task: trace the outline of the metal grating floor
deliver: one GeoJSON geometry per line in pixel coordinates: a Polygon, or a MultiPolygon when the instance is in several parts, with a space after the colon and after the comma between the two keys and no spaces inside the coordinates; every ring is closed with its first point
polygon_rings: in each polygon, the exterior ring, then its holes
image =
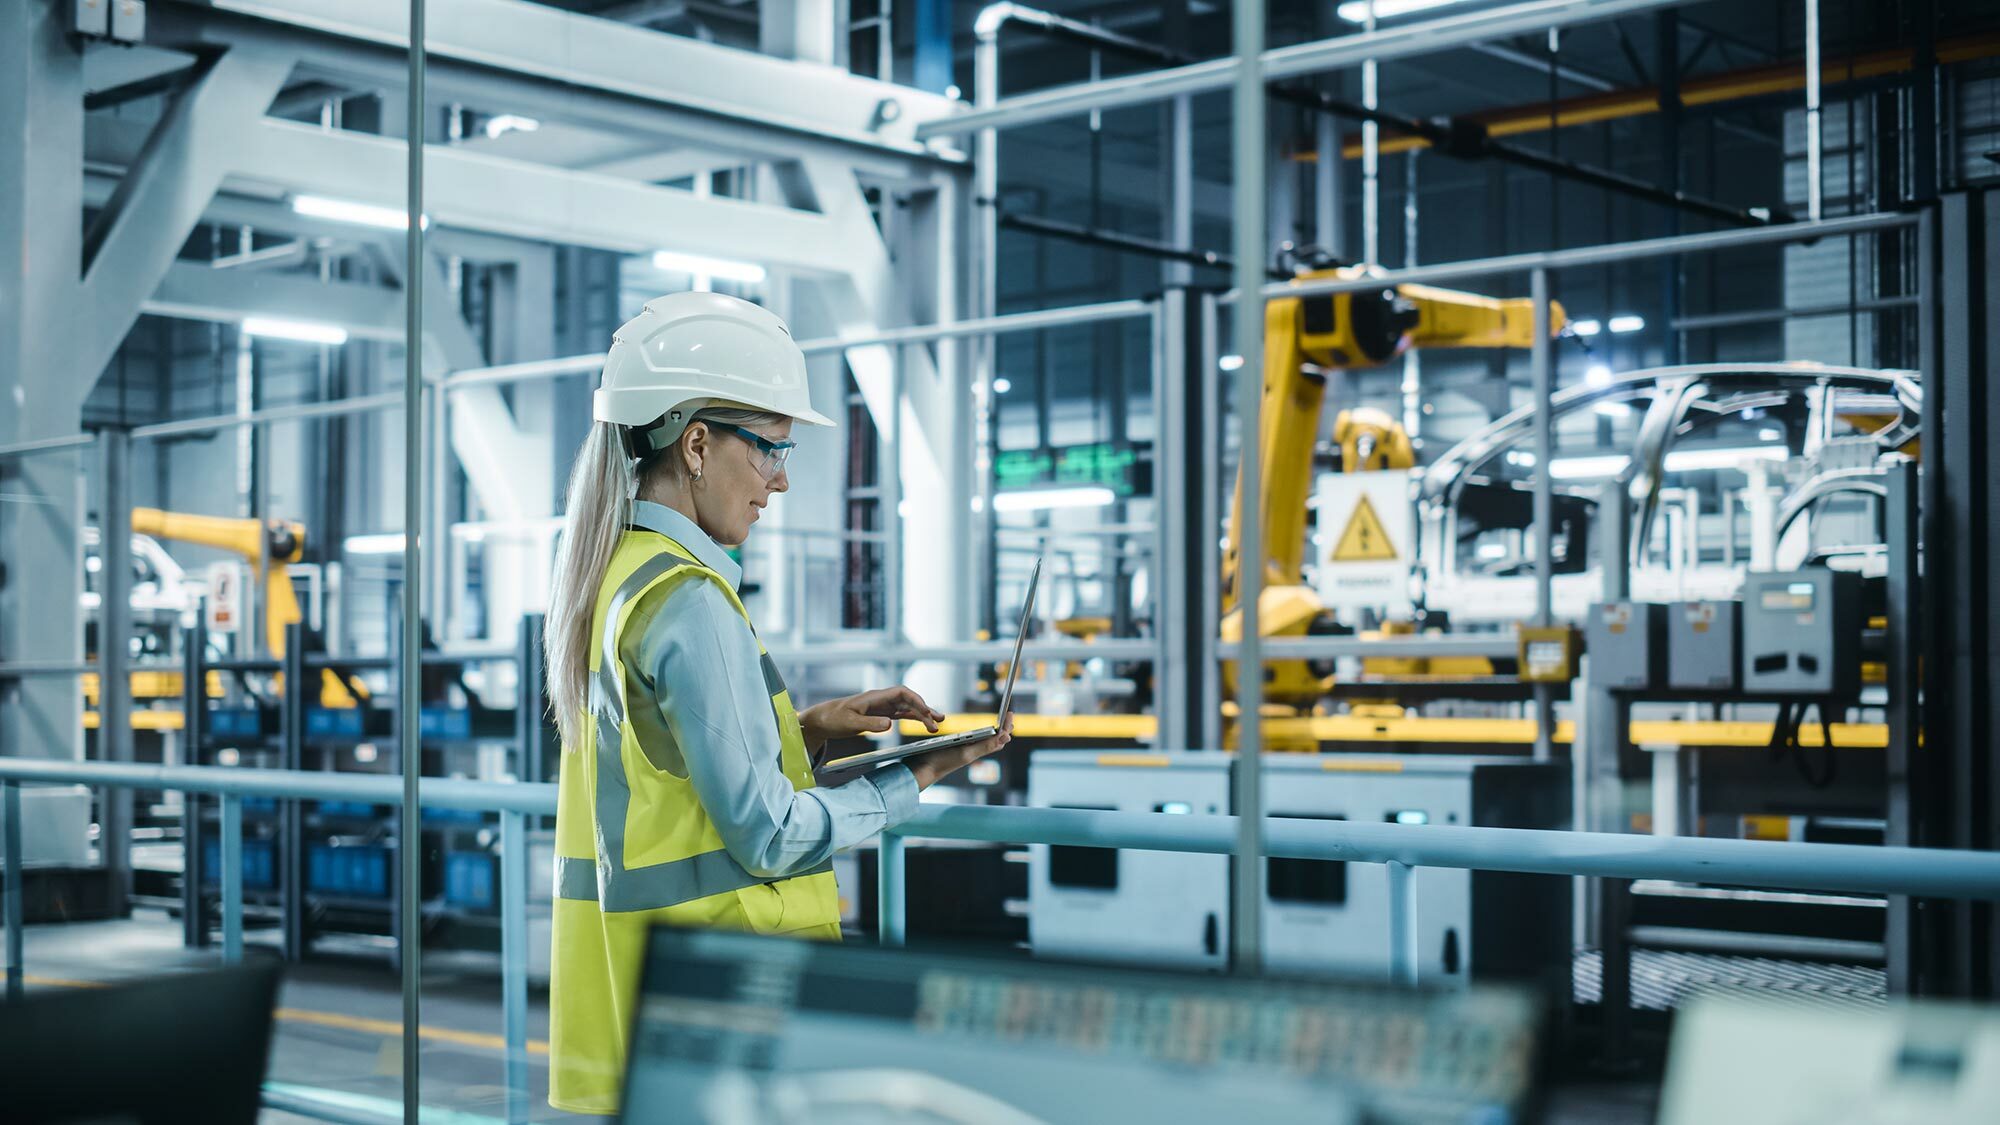
{"type": "MultiPolygon", "coordinates": [[[[1676,1009],[1692,997],[1705,994],[1747,994],[1820,1006],[1829,1005],[1874,1007],[1886,1002],[1886,974],[1884,969],[1723,955],[1657,950],[1633,951],[1632,1002],[1635,1009],[1664,1011],[1676,1009]]],[[[1593,950],[1579,954],[1574,963],[1573,978],[1574,999],[1579,1003],[1597,1003],[1601,989],[1601,955],[1593,950]]]]}

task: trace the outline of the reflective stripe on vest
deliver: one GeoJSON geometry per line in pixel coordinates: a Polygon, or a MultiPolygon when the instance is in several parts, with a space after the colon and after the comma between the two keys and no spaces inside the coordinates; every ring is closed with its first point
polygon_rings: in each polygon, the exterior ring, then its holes
{"type": "MultiPolygon", "coordinates": [[[[675,570],[699,565],[668,551],[640,565],[616,590],[606,610],[599,667],[591,682],[591,710],[597,724],[595,822],[596,860],[558,856],[553,887],[558,898],[596,902],[604,912],[644,911],[672,906],[757,885],[830,872],[831,860],[788,876],[754,876],[723,849],[633,869],[623,867],[631,790],[623,765],[623,729],[626,724],[624,691],[617,675],[619,635],[626,604],[675,570]]],[[[773,696],[786,689],[768,652],[761,653],[765,684],[773,696]]]]}

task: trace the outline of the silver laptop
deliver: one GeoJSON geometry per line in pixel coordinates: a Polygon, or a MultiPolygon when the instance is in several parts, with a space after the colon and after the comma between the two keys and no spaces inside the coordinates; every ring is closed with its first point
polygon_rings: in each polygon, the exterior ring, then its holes
{"type": "MultiPolygon", "coordinates": [[[[891,746],[826,762],[821,768],[827,772],[872,767],[916,755],[983,741],[997,735],[1000,729],[997,724],[973,730],[891,746]]],[[[995,723],[1004,724],[1011,711],[1013,693],[1021,666],[1023,644],[1029,631],[1043,559],[1037,557],[1029,578],[1012,657],[1000,701],[995,723]]]]}

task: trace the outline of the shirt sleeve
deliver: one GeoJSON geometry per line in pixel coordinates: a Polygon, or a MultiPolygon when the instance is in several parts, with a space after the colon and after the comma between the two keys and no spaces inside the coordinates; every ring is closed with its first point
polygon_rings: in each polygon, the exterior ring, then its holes
{"type": "Polygon", "coordinates": [[[684,582],[670,589],[642,636],[640,668],[650,672],[662,720],[681,750],[691,783],[730,855],[751,874],[765,878],[788,876],[816,868],[838,850],[848,848],[915,814],[919,794],[913,774],[901,762],[837,786],[795,791],[780,767],[781,742],[763,675],[761,654],[750,626],[711,581],[684,582]]]}

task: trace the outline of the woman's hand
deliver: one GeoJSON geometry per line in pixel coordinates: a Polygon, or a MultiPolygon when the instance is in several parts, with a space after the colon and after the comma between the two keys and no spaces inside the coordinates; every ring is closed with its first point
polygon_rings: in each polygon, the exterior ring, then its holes
{"type": "Polygon", "coordinates": [[[1011,713],[1002,720],[999,733],[982,742],[934,751],[905,759],[921,790],[972,763],[995,753],[1010,742],[1013,726],[1011,713]]]}
{"type": "Polygon", "coordinates": [[[910,687],[898,686],[865,692],[811,706],[798,715],[808,750],[816,751],[831,739],[888,731],[896,719],[912,719],[924,722],[931,733],[935,733],[945,716],[931,707],[910,687]]]}

